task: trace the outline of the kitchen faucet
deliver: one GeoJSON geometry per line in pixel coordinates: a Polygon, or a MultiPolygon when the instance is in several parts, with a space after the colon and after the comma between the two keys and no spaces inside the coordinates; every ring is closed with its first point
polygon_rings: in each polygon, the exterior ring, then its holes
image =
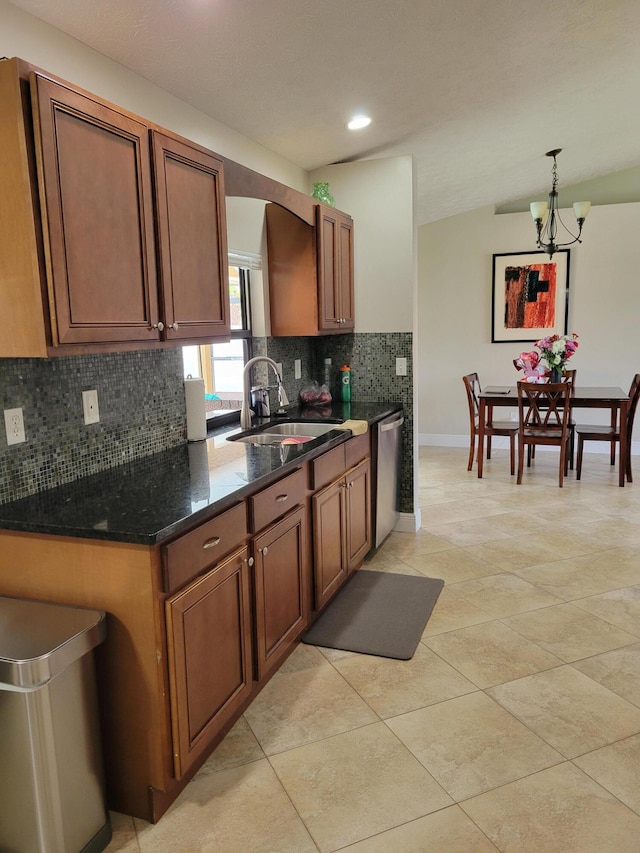
{"type": "Polygon", "coordinates": [[[277,384],[279,407],[276,414],[281,415],[285,414],[284,409],[289,403],[276,362],[271,358],[264,356],[256,356],[247,361],[244,367],[243,374],[243,401],[241,410],[240,423],[241,429],[247,429],[251,428],[251,423],[252,415],[249,403],[250,397],[250,372],[253,365],[259,362],[265,362],[272,367],[277,379],[277,384]]]}

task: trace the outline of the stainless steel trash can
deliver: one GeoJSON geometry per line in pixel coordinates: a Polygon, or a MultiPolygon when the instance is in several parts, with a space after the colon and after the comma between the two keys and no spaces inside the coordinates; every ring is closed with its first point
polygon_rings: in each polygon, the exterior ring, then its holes
{"type": "Polygon", "coordinates": [[[104,612],[0,596],[0,852],[17,853],[97,853],[107,846],[111,838],[111,828],[105,799],[98,722],[98,710],[92,649],[105,639],[106,625],[104,612]]]}

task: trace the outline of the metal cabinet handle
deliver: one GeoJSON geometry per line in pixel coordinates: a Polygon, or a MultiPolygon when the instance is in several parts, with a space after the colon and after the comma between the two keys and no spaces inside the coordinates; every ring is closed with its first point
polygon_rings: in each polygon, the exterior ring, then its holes
{"type": "Polygon", "coordinates": [[[248,564],[249,567],[252,567],[254,564],[254,559],[253,557],[249,557],[248,559],[245,558],[243,562],[247,564],[248,564]]]}
{"type": "Polygon", "coordinates": [[[175,331],[178,331],[179,327],[179,325],[177,321],[175,322],[169,326],[169,328],[175,331]]]}
{"type": "Polygon", "coordinates": [[[263,554],[265,557],[268,553],[268,548],[266,545],[264,548],[261,548],[259,549],[259,553],[263,554]]]}
{"type": "Polygon", "coordinates": [[[205,550],[210,549],[218,545],[221,541],[220,537],[213,537],[205,542],[202,547],[205,550]]]}
{"type": "Polygon", "coordinates": [[[157,322],[159,323],[153,324],[153,328],[159,330],[159,331],[163,331],[165,327],[164,328],[164,323],[161,321],[157,322]]]}
{"type": "Polygon", "coordinates": [[[281,503],[287,500],[289,495],[285,494],[281,494],[275,498],[275,502],[281,503]]]}

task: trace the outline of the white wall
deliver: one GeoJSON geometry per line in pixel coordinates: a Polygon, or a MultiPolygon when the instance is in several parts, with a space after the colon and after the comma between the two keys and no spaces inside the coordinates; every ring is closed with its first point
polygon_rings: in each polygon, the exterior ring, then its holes
{"type": "Polygon", "coordinates": [[[303,192],[307,191],[308,179],[305,171],[219,122],[212,119],[160,88],[58,30],[25,13],[4,0],[0,0],[0,54],[9,57],[17,56],[51,73],[225,156],[303,192]]]}
{"type": "MultiPolygon", "coordinates": [[[[477,371],[482,384],[513,384],[517,375],[511,360],[532,345],[517,343],[491,344],[491,309],[492,253],[535,251],[534,227],[529,213],[495,216],[491,207],[464,214],[418,228],[418,359],[421,371],[418,386],[418,429],[421,443],[468,443],[468,411],[461,375],[477,371]]],[[[570,274],[569,330],[580,334],[580,347],[570,365],[578,370],[577,381],[585,385],[618,385],[627,389],[634,374],[640,370],[640,336],[637,329],[640,312],[640,203],[593,207],[585,226],[582,244],[571,247],[570,274]]],[[[581,421],[603,422],[603,412],[578,413],[581,421]]],[[[569,209],[564,220],[570,223],[574,216],[569,209]]]]}
{"type": "Polygon", "coordinates": [[[326,166],[310,173],[308,190],[311,191],[313,182],[328,181],[338,209],[349,213],[354,220],[355,296],[356,332],[410,332],[414,330],[415,313],[413,309],[413,299],[416,292],[413,158],[408,156],[326,166]]]}

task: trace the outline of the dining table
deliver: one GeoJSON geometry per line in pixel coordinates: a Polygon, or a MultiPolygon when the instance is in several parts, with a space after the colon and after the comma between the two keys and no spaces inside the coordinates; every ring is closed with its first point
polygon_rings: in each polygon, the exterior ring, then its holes
{"type": "MultiPolygon", "coordinates": [[[[627,435],[627,423],[630,400],[629,394],[620,387],[574,386],[571,397],[571,410],[582,408],[608,409],[611,414],[611,425],[616,426],[618,416],[620,420],[620,435],[618,460],[619,472],[619,486],[624,487],[626,478],[628,446],[627,435]]],[[[494,407],[518,407],[518,390],[516,386],[488,386],[478,394],[479,407],[478,446],[478,477],[482,479],[485,433],[485,425],[492,422],[494,407]]]]}

